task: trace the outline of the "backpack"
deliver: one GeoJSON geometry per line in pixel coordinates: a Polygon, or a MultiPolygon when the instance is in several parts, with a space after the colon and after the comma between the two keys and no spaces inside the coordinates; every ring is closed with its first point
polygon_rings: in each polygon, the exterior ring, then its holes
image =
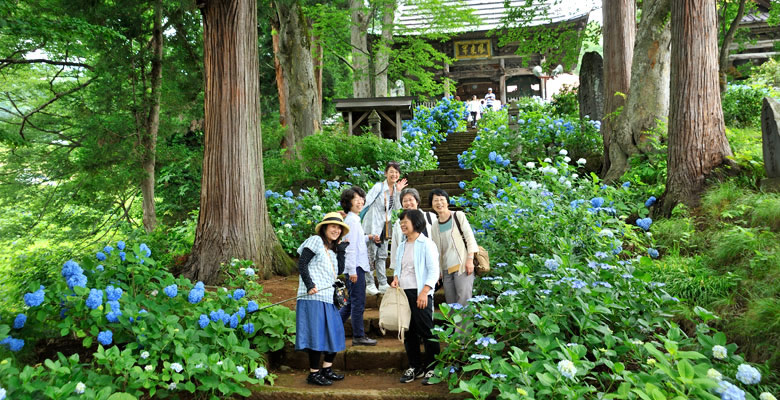
{"type": "Polygon", "coordinates": [[[407,297],[404,291],[398,287],[394,288],[390,287],[384,294],[379,309],[379,327],[383,335],[386,333],[386,330],[395,330],[399,332],[398,337],[400,341],[404,342],[404,334],[409,328],[411,316],[411,312],[407,297]]]}
{"type": "MultiPolygon", "coordinates": [[[[489,255],[486,249],[485,250],[482,246],[478,246],[478,250],[474,258],[475,273],[480,275],[485,274],[490,271],[489,259],[489,255]]],[[[467,243],[458,219],[457,216],[457,211],[455,211],[453,217],[454,220],[459,231],[465,246],[467,247],[467,243]]]]}

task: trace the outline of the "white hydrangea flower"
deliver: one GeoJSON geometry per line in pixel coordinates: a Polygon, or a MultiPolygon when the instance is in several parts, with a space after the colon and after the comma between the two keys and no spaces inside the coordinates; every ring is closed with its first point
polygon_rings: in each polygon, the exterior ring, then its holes
{"type": "Polygon", "coordinates": [[[321,211],[322,209],[323,208],[319,205],[316,205],[312,206],[312,209],[316,211],[321,211]]]}
{"type": "Polygon", "coordinates": [[[579,158],[577,161],[577,164],[581,165],[585,165],[587,162],[587,160],[583,158],[579,158]]]}
{"type": "Polygon", "coordinates": [[[524,165],[528,168],[535,168],[535,163],[533,162],[528,162],[524,165]]]}
{"type": "Polygon", "coordinates": [[[565,158],[564,156],[564,160],[567,164],[568,163],[571,161],[571,158],[567,156],[565,158]]]}
{"type": "Polygon", "coordinates": [[[268,374],[268,371],[263,367],[257,367],[254,372],[256,379],[261,379],[265,378],[268,374]]]}
{"type": "Polygon", "coordinates": [[[239,373],[243,373],[245,369],[243,366],[236,366],[237,372],[239,373]]]}
{"type": "Polygon", "coordinates": [[[156,290],[154,290],[150,293],[152,297],[153,296],[157,296],[159,292],[157,291],[159,290],[154,289],[156,290]]]}
{"type": "Polygon", "coordinates": [[[573,380],[577,372],[577,368],[575,366],[570,360],[563,360],[558,363],[557,367],[559,371],[563,376],[573,380]]]}
{"type": "Polygon", "coordinates": [[[285,225],[284,223],[284,228],[289,229],[293,228],[292,227],[292,225],[288,223],[286,223],[285,225]]]}
{"type": "Polygon", "coordinates": [[[568,151],[564,149],[563,149],[559,151],[559,154],[562,155],[566,156],[568,153],[568,151]]]}
{"type": "Polygon", "coordinates": [[[84,393],[86,389],[86,385],[82,382],[78,382],[75,388],[74,392],[78,394],[82,394],[84,393]]]}
{"type": "Polygon", "coordinates": [[[777,400],[775,396],[768,392],[762,392],[759,397],[760,400],[777,400]]]}
{"type": "Polygon", "coordinates": [[[613,238],[614,236],[614,234],[610,229],[606,228],[604,229],[602,229],[598,234],[598,236],[602,237],[606,237],[613,238]]]}
{"type": "Polygon", "coordinates": [[[177,386],[177,383],[175,382],[171,382],[168,387],[168,390],[175,390],[177,386]]]}
{"type": "Polygon", "coordinates": [[[151,365],[146,365],[144,368],[145,371],[148,372],[152,372],[154,369],[155,368],[151,365]]]}
{"type": "Polygon", "coordinates": [[[183,366],[181,364],[177,363],[172,363],[170,366],[171,369],[177,373],[179,373],[183,370],[183,366]]]}
{"type": "Polygon", "coordinates": [[[140,355],[141,358],[143,359],[147,359],[150,355],[151,354],[147,351],[143,351],[140,355]]]}
{"type": "Polygon", "coordinates": [[[724,360],[727,356],[727,350],[724,346],[718,345],[712,347],[712,349],[713,357],[719,360],[724,360]]]}
{"type": "Polygon", "coordinates": [[[549,158],[545,158],[543,161],[546,163],[550,163],[553,161],[549,158]]]}
{"type": "Polygon", "coordinates": [[[720,381],[722,378],[722,374],[718,371],[712,368],[710,368],[707,372],[707,377],[716,381],[720,381]]]}

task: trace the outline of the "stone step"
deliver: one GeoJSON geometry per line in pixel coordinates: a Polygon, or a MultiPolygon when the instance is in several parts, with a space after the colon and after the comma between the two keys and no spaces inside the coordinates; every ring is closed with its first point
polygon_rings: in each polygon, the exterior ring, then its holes
{"type": "Polygon", "coordinates": [[[419,185],[428,184],[438,183],[453,182],[458,182],[473,179],[474,175],[473,173],[463,173],[465,174],[449,175],[427,176],[422,176],[413,178],[411,177],[407,177],[410,186],[415,187],[419,185]]]}
{"type": "Polygon", "coordinates": [[[425,176],[452,175],[461,175],[459,174],[475,176],[474,171],[467,169],[462,169],[459,167],[455,168],[439,169],[434,170],[416,171],[408,173],[407,176],[408,179],[412,179],[412,177],[425,176]]]}
{"type": "Polygon", "coordinates": [[[427,386],[421,385],[419,380],[404,384],[398,382],[403,370],[395,369],[384,371],[347,371],[346,375],[344,380],[336,382],[331,386],[322,387],[306,384],[308,369],[294,370],[284,369],[270,371],[277,376],[273,385],[251,386],[252,394],[248,399],[255,400],[439,400],[464,399],[470,396],[464,393],[456,394],[450,394],[446,384],[440,384],[427,386]]]}
{"type": "Polygon", "coordinates": [[[450,191],[459,190],[463,190],[459,186],[459,182],[455,181],[456,182],[443,182],[437,183],[416,185],[415,188],[422,194],[423,191],[429,191],[433,189],[442,189],[446,191],[450,195],[450,191]]]}

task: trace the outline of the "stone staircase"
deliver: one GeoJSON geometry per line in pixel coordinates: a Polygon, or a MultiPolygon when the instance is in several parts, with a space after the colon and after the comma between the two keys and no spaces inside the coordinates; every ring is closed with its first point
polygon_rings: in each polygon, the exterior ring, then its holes
{"type": "Polygon", "coordinates": [[[463,190],[458,185],[460,181],[473,179],[474,173],[470,170],[461,169],[458,164],[457,156],[468,149],[476,136],[476,130],[471,130],[467,132],[459,132],[449,135],[446,142],[439,143],[434,151],[435,155],[438,157],[439,165],[438,169],[432,170],[410,172],[406,175],[409,185],[420,192],[421,202],[420,208],[427,211],[431,210],[430,197],[430,191],[437,188],[445,190],[451,196],[463,195],[463,190]]]}
{"type": "MultiPolygon", "coordinates": [[[[418,380],[405,384],[399,383],[399,378],[408,365],[408,361],[403,343],[397,339],[397,332],[388,331],[384,336],[379,329],[379,306],[382,294],[375,296],[367,296],[364,317],[364,330],[368,336],[378,340],[377,346],[351,346],[352,325],[350,319],[345,324],[346,350],[337,354],[333,368],[346,374],[345,379],[328,387],[319,387],[306,384],[306,377],[308,373],[308,358],[306,353],[294,351],[292,345],[269,355],[270,371],[277,376],[273,386],[267,385],[252,387],[251,399],[264,400],[371,400],[375,399],[390,400],[435,400],[464,399],[470,396],[464,393],[450,394],[446,384],[423,386],[418,380]]],[[[439,163],[439,169],[407,173],[408,185],[418,190],[421,196],[421,209],[430,210],[429,192],[436,188],[444,189],[451,196],[461,195],[464,191],[459,186],[460,181],[473,179],[474,173],[470,170],[463,170],[458,165],[457,156],[469,148],[476,135],[475,130],[450,134],[446,142],[440,143],[435,150],[439,163]]],[[[443,289],[434,293],[435,314],[439,314],[438,305],[445,302],[443,289]]],[[[288,282],[297,288],[297,278],[288,282]]],[[[388,276],[392,276],[392,270],[388,270],[388,276]]],[[[439,324],[439,319],[435,317],[435,324],[439,324]]]]}

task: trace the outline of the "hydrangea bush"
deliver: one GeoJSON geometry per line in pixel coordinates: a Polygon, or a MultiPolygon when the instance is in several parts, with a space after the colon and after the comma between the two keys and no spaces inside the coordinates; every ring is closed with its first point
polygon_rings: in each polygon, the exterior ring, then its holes
{"type": "Polygon", "coordinates": [[[737,347],[707,323],[716,317],[703,308],[696,308],[690,331],[684,331],[671,319],[680,302],[664,290],[664,283],[651,281],[655,258],[660,256],[652,238],[653,222],[646,211],[655,205],[656,198],[630,182],[613,186],[600,184],[597,177],[577,175],[585,160],[572,161],[567,150],[559,150],[542,160],[515,158],[506,151],[512,148],[511,135],[499,126],[480,137],[465,154],[477,177],[461,184],[465,195],[453,197],[451,203],[465,208],[479,244],[490,250],[492,272],[475,280],[475,296],[465,307],[458,304],[442,305],[443,318],[449,324],[435,328],[439,341],[444,344],[436,372],[437,379],[446,382],[454,392],[465,392],[480,400],[496,394],[499,399],[615,398],[626,399],[666,399],[679,398],[754,399],[770,388],[761,386],[761,370],[746,363],[736,352],[737,347]],[[516,163],[504,166],[506,157],[512,157],[516,163]]]}
{"type": "Polygon", "coordinates": [[[249,385],[272,381],[264,365],[263,353],[280,349],[289,342],[294,331],[294,319],[290,310],[282,306],[259,310],[265,301],[255,275],[246,273],[247,267],[239,274],[237,261],[223,268],[235,277],[229,281],[240,288],[213,288],[176,277],[156,266],[150,247],[142,243],[131,247],[120,240],[115,247],[107,246],[83,260],[69,260],[62,265],[61,278],[48,287],[32,284],[24,298],[24,312],[14,317],[12,330],[3,320],[0,326],[1,343],[0,384],[10,398],[67,398],[74,393],[93,398],[106,398],[113,393],[125,393],[133,398],[145,396],[177,397],[176,391],[200,392],[217,396],[250,395],[249,385]],[[68,347],[81,346],[86,350],[70,355],[59,354],[41,364],[25,365],[44,342],[46,346],[68,347]]]}

